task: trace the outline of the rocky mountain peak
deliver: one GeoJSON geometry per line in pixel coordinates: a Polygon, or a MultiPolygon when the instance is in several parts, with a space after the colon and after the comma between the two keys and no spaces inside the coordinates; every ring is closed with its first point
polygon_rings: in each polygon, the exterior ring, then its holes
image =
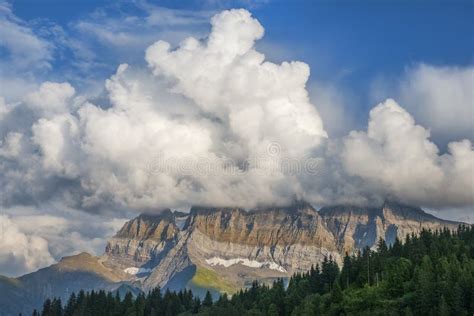
{"type": "Polygon", "coordinates": [[[179,237],[180,230],[175,221],[174,214],[168,209],[156,214],[142,214],[131,220],[125,223],[115,236],[108,241],[105,253],[107,263],[114,267],[118,266],[121,269],[129,267],[133,270],[126,270],[129,272],[139,271],[139,268],[144,264],[152,265],[158,261],[163,250],[173,247],[179,237]]]}
{"type": "Polygon", "coordinates": [[[124,224],[124,225],[113,238],[125,238],[141,240],[149,239],[162,240],[169,240],[173,239],[179,230],[174,221],[174,214],[168,209],[167,209],[158,214],[142,214],[124,224]]]}
{"type": "Polygon", "coordinates": [[[460,223],[443,220],[425,212],[419,207],[410,206],[388,200],[378,207],[364,207],[347,205],[323,207],[319,212],[328,227],[336,237],[338,247],[341,252],[346,252],[351,253],[356,250],[369,246],[374,247],[379,239],[383,239],[389,244],[393,243],[397,237],[402,241],[407,234],[418,233],[423,229],[440,229],[444,227],[455,230],[460,223]]]}
{"type": "Polygon", "coordinates": [[[323,239],[331,239],[331,235],[323,225],[322,220],[317,212],[310,204],[303,202],[300,202],[284,207],[272,207],[258,208],[247,211],[240,208],[193,208],[188,222],[187,229],[195,229],[216,241],[250,245],[262,245],[273,246],[277,244],[282,245],[286,245],[298,243],[303,244],[311,243],[309,244],[321,243],[323,239]]]}
{"type": "Polygon", "coordinates": [[[424,212],[420,207],[416,207],[389,200],[386,200],[382,206],[381,211],[384,217],[393,216],[397,217],[400,219],[406,219],[422,221],[440,221],[440,219],[431,214],[424,212]]]}

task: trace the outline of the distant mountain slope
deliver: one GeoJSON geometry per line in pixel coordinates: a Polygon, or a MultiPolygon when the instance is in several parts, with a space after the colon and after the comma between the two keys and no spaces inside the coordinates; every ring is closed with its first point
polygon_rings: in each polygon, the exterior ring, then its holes
{"type": "Polygon", "coordinates": [[[65,257],[58,263],[29,274],[16,278],[0,278],[0,315],[18,315],[19,312],[28,315],[32,312],[33,308],[38,308],[46,298],[53,297],[60,297],[65,300],[72,292],[77,292],[82,289],[86,290],[99,289],[103,289],[114,290],[127,275],[119,271],[115,271],[104,266],[99,258],[86,253],[82,253],[74,256],[65,257]]]}
{"type": "Polygon", "coordinates": [[[396,237],[403,239],[406,234],[417,234],[424,228],[436,230],[443,228],[456,229],[459,223],[439,219],[417,208],[390,202],[375,208],[348,206],[323,207],[318,213],[309,203],[298,202],[286,207],[275,207],[256,209],[248,211],[238,208],[221,208],[193,207],[189,213],[173,212],[166,210],[156,215],[143,214],[127,222],[108,242],[103,257],[94,257],[86,253],[64,258],[57,264],[17,278],[0,278],[0,315],[15,315],[19,312],[29,312],[43,302],[44,298],[58,296],[64,298],[73,291],[99,289],[117,290],[123,292],[123,288],[139,288],[146,291],[157,286],[173,289],[189,288],[200,295],[209,289],[215,293],[224,292],[232,293],[256,280],[268,283],[278,278],[287,278],[294,273],[304,271],[321,262],[325,256],[330,256],[339,263],[346,252],[353,252],[366,246],[373,247],[381,237],[392,243],[396,237]]]}

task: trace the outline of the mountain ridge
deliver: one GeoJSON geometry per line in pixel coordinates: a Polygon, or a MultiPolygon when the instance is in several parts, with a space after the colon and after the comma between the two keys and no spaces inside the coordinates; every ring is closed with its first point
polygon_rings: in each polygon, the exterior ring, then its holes
{"type": "Polygon", "coordinates": [[[18,278],[0,279],[0,288],[8,298],[0,301],[0,307],[18,301],[20,297],[27,297],[23,312],[29,312],[47,296],[67,296],[64,292],[100,288],[112,290],[129,286],[147,291],[157,286],[173,289],[189,288],[202,295],[208,289],[216,294],[223,291],[231,293],[249,285],[254,279],[267,284],[278,278],[287,278],[296,272],[306,271],[329,256],[340,264],[345,253],[353,253],[367,246],[374,247],[380,237],[390,244],[397,238],[402,239],[408,233],[418,234],[423,229],[456,229],[461,223],[440,219],[418,208],[391,202],[372,208],[347,205],[323,207],[318,211],[305,201],[297,201],[286,207],[276,206],[246,210],[236,207],[218,208],[192,207],[189,213],[173,212],[167,208],[158,214],[142,214],[126,222],[116,234],[108,240],[104,255],[96,257],[86,253],[65,257],[56,264],[18,278]]]}

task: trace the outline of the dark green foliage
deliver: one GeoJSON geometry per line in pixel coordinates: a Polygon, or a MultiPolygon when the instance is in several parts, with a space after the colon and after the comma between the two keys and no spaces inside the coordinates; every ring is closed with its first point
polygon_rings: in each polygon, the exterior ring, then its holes
{"type": "Polygon", "coordinates": [[[208,291],[202,301],[189,290],[174,292],[166,291],[163,295],[159,288],[134,297],[129,293],[122,299],[117,295],[101,291],[81,292],[71,295],[63,308],[60,299],[45,300],[41,313],[34,311],[33,316],[60,316],[131,315],[135,316],[212,315],[238,316],[259,315],[279,316],[286,315],[474,315],[474,227],[462,226],[454,233],[446,229],[438,232],[422,231],[419,236],[407,236],[404,243],[397,239],[391,247],[380,239],[376,251],[367,248],[357,254],[345,256],[341,272],[335,261],[329,257],[305,273],[297,273],[290,279],[286,288],[283,280],[276,280],[271,287],[254,281],[250,287],[235,294],[231,297],[224,293],[215,302],[208,291]]]}
{"type": "Polygon", "coordinates": [[[207,307],[211,307],[213,303],[212,298],[212,297],[209,291],[207,291],[205,297],[203,301],[203,306],[207,307]]]}

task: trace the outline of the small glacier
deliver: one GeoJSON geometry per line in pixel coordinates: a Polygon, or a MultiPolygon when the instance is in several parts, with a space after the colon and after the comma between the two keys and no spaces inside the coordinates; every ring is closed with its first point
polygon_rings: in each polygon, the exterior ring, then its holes
{"type": "Polygon", "coordinates": [[[152,269],[142,268],[133,267],[129,267],[129,268],[124,269],[124,272],[129,273],[127,274],[135,275],[143,273],[148,273],[152,271],[152,269]]]}
{"type": "Polygon", "coordinates": [[[229,267],[233,265],[240,264],[248,267],[255,268],[267,268],[281,272],[286,273],[286,269],[274,262],[269,261],[261,262],[255,260],[251,260],[247,258],[241,258],[225,259],[218,257],[214,257],[205,260],[209,265],[213,266],[220,265],[225,267],[229,267]]]}

